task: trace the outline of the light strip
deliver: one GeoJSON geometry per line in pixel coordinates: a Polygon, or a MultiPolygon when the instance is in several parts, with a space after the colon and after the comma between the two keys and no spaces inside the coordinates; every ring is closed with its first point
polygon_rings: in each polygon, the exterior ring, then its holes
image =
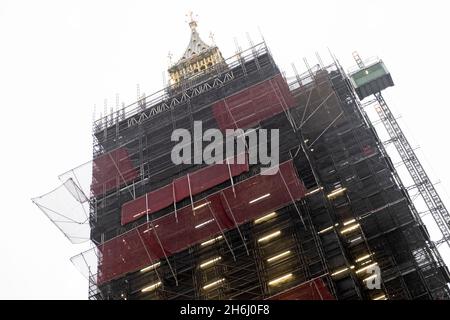
{"type": "Polygon", "coordinates": [[[356,242],[357,241],[363,238],[360,236],[358,236],[358,237],[351,240],[350,239],[350,243],[356,242]]]}
{"type": "Polygon", "coordinates": [[[140,272],[144,272],[155,269],[160,266],[161,263],[159,262],[156,263],[151,265],[144,268],[140,270],[140,272]]]}
{"type": "Polygon", "coordinates": [[[204,207],[208,205],[209,203],[210,205],[210,201],[208,201],[204,203],[197,206],[193,208],[194,211],[204,207]]]}
{"type": "Polygon", "coordinates": [[[359,273],[368,269],[373,266],[377,265],[378,263],[376,262],[374,263],[373,263],[360,269],[356,270],[356,273],[359,273]]]}
{"type": "Polygon", "coordinates": [[[331,276],[335,276],[344,272],[348,271],[349,269],[353,269],[356,267],[352,265],[349,267],[345,267],[336,271],[335,272],[331,274],[331,276]]]}
{"type": "Polygon", "coordinates": [[[200,228],[207,224],[212,223],[210,222],[214,221],[214,219],[210,219],[210,220],[205,221],[195,226],[195,230],[196,229],[200,228]]]}
{"type": "Polygon", "coordinates": [[[373,298],[372,300],[387,300],[386,295],[384,294],[381,295],[373,298]]]}
{"type": "Polygon", "coordinates": [[[290,254],[292,252],[289,250],[286,251],[272,257],[267,259],[267,262],[271,262],[277,260],[290,254]]]}
{"type": "Polygon", "coordinates": [[[155,290],[155,289],[161,285],[160,281],[153,284],[142,289],[141,292],[147,292],[155,290]]]}
{"type": "Polygon", "coordinates": [[[354,219],[350,219],[352,220],[349,220],[343,223],[343,226],[346,226],[355,222],[357,221],[354,219]]]}
{"type": "Polygon", "coordinates": [[[324,187],[319,187],[317,188],[312,190],[306,193],[305,196],[308,196],[316,193],[324,189],[322,188],[324,187]]]}
{"type": "Polygon", "coordinates": [[[293,277],[292,273],[290,273],[275,279],[269,282],[269,286],[274,286],[278,284],[286,281],[293,277]]]}
{"type": "Polygon", "coordinates": [[[223,238],[222,236],[218,236],[218,237],[208,240],[202,243],[201,242],[201,246],[204,246],[215,243],[217,241],[222,239],[223,238]]]}
{"type": "Polygon", "coordinates": [[[377,276],[377,274],[374,274],[362,280],[365,282],[371,280],[372,278],[376,278],[377,276]]]}
{"type": "MultiPolygon", "coordinates": [[[[143,233],[146,233],[152,230],[153,228],[154,227],[151,227],[143,231],[143,233]]],[[[158,226],[159,228],[159,225],[155,225],[154,228],[156,229],[158,226]]]]}
{"type": "Polygon", "coordinates": [[[340,188],[338,189],[337,189],[333,191],[329,194],[327,196],[329,199],[342,193],[346,191],[346,188],[340,188]]]}
{"type": "Polygon", "coordinates": [[[204,290],[206,290],[225,281],[225,278],[223,278],[218,280],[217,280],[208,284],[204,286],[203,287],[204,290]]]}
{"type": "Polygon", "coordinates": [[[344,272],[348,270],[350,268],[345,267],[345,268],[338,270],[331,274],[331,276],[335,276],[344,272]]]}
{"type": "Polygon", "coordinates": [[[357,263],[365,260],[371,257],[371,254],[367,254],[365,255],[360,257],[355,260],[356,263],[357,261],[357,263]]]}
{"type": "Polygon", "coordinates": [[[270,213],[262,217],[255,220],[254,221],[255,224],[258,224],[268,220],[276,216],[278,214],[275,212],[271,212],[273,213],[270,213]]]}
{"type": "Polygon", "coordinates": [[[205,262],[201,264],[200,263],[200,268],[202,268],[202,269],[222,259],[221,258],[219,255],[218,257],[216,257],[205,262]]]}
{"type": "Polygon", "coordinates": [[[344,234],[352,231],[358,228],[359,228],[359,224],[355,224],[355,225],[349,227],[342,230],[341,229],[341,234],[344,234]]]}
{"type": "Polygon", "coordinates": [[[259,239],[258,238],[258,242],[263,242],[271,239],[280,235],[281,233],[281,231],[278,231],[274,232],[259,239]]]}
{"type": "Polygon", "coordinates": [[[322,229],[322,230],[317,233],[320,234],[324,233],[333,229],[333,226],[329,226],[331,227],[328,227],[324,229],[322,229]]]}
{"type": "Polygon", "coordinates": [[[249,204],[252,204],[266,198],[270,196],[270,193],[268,193],[262,196],[257,198],[250,201],[249,204]]]}
{"type": "Polygon", "coordinates": [[[362,266],[366,265],[372,262],[372,261],[370,258],[369,260],[362,262],[361,265],[362,266]]]}

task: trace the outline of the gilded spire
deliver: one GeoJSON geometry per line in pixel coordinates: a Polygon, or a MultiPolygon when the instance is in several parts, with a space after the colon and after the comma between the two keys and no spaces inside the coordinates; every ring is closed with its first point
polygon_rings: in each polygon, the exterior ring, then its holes
{"type": "Polygon", "coordinates": [[[197,31],[197,21],[196,21],[192,12],[191,11],[188,15],[189,19],[188,23],[190,27],[191,31],[191,36],[190,41],[182,57],[177,63],[190,59],[196,55],[200,54],[200,53],[210,49],[210,46],[203,41],[200,37],[197,31]]]}
{"type": "Polygon", "coordinates": [[[201,73],[209,67],[218,63],[223,62],[223,58],[218,48],[214,45],[209,45],[202,40],[197,30],[197,21],[191,11],[187,16],[189,20],[188,23],[191,30],[191,35],[189,43],[181,58],[172,66],[168,69],[172,83],[178,83],[184,79],[193,76],[194,74],[201,73]]]}

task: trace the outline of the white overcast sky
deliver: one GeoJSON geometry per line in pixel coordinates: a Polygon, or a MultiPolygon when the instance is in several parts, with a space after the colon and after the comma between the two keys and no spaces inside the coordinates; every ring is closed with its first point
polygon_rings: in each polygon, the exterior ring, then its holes
{"type": "MultiPolygon", "coordinates": [[[[362,57],[380,56],[391,72],[397,87],[387,89],[385,97],[400,118],[414,146],[420,146],[419,153],[440,189],[450,190],[448,123],[450,105],[448,98],[450,66],[449,23],[450,1],[436,1],[317,1],[231,1],[44,1],[0,0],[0,91],[1,115],[0,136],[2,144],[0,166],[0,225],[0,298],[87,299],[87,282],[72,265],[68,259],[86,247],[71,245],[59,231],[31,202],[30,198],[46,193],[58,185],[58,175],[90,159],[91,153],[91,122],[94,103],[102,110],[105,97],[114,105],[116,92],[128,105],[136,96],[136,83],[147,94],[162,88],[162,74],[167,68],[169,51],[178,59],[189,41],[189,32],[185,15],[190,9],[198,15],[200,34],[207,43],[210,30],[215,34],[215,41],[225,57],[233,54],[235,36],[243,48],[247,47],[247,31],[255,42],[260,41],[260,28],[279,66],[289,73],[293,61],[300,71],[305,71],[301,58],[307,57],[313,65],[316,50],[329,62],[328,46],[346,68],[353,66],[352,52],[357,49],[362,57]]],[[[442,193],[445,202],[450,206],[449,193],[442,193]]]]}

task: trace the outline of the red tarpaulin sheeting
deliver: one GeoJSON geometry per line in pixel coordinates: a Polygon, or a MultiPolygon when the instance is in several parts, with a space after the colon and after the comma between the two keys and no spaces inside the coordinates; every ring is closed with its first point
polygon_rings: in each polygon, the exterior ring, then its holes
{"type": "Polygon", "coordinates": [[[178,210],[174,213],[169,214],[142,225],[124,234],[106,242],[98,247],[100,253],[98,279],[99,284],[109,281],[126,273],[138,270],[168,256],[186,249],[191,246],[223,234],[224,231],[229,230],[263,215],[284,207],[302,198],[305,192],[305,188],[299,178],[291,160],[280,165],[280,171],[274,175],[257,175],[235,184],[235,193],[231,186],[194,203],[194,213],[191,205],[178,210]]]}
{"type": "Polygon", "coordinates": [[[92,193],[97,196],[114,189],[133,180],[139,176],[139,169],[135,168],[126,148],[119,148],[106,154],[101,155],[93,160],[93,167],[91,189],[92,193]]]}
{"type": "Polygon", "coordinates": [[[193,196],[205,191],[230,179],[230,174],[233,177],[249,170],[248,160],[245,164],[217,164],[206,167],[191,173],[187,176],[182,177],[175,180],[169,184],[156,190],[150,192],[134,200],[128,202],[123,205],[121,211],[121,220],[122,226],[137,219],[146,214],[146,209],[148,209],[148,213],[154,213],[173,204],[174,203],[184,199],[190,197],[190,191],[193,196]]]}
{"type": "Polygon", "coordinates": [[[331,294],[322,278],[317,278],[304,283],[297,286],[270,297],[268,300],[335,300],[334,296],[331,294]]]}
{"type": "Polygon", "coordinates": [[[256,124],[265,119],[282,112],[294,106],[294,100],[288,86],[283,77],[279,74],[273,78],[247,88],[218,102],[213,105],[213,113],[215,118],[218,123],[220,129],[235,129],[239,128],[244,129],[256,124]]]}

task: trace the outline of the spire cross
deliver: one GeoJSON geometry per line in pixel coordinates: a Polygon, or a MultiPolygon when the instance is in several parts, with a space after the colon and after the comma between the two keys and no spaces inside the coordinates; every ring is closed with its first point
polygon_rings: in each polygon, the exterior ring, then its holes
{"type": "Polygon", "coordinates": [[[195,14],[191,11],[189,11],[186,15],[186,16],[188,19],[188,21],[187,21],[192,30],[195,30],[196,26],[197,26],[197,22],[195,18],[197,17],[197,15],[193,15],[195,14]]]}
{"type": "Polygon", "coordinates": [[[173,54],[169,51],[167,56],[169,59],[169,64],[172,64],[172,60],[173,54]]]}

